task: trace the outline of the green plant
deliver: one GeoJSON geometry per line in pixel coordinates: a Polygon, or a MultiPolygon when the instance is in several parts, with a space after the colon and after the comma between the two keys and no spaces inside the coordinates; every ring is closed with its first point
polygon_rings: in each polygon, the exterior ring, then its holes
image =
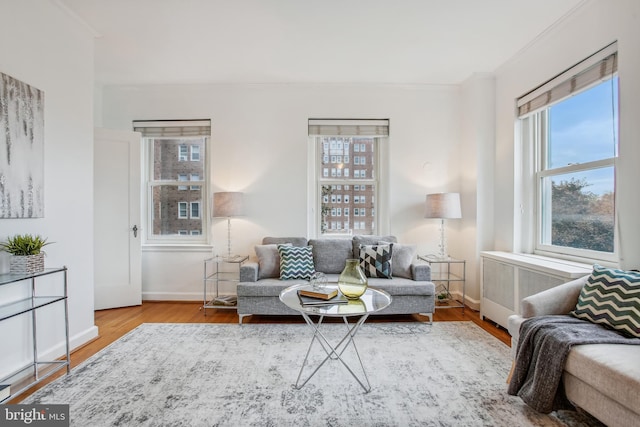
{"type": "Polygon", "coordinates": [[[41,253],[42,248],[53,242],[47,242],[47,239],[37,235],[34,236],[29,234],[19,235],[19,234],[12,237],[9,237],[6,242],[1,242],[0,247],[5,251],[13,255],[23,256],[34,255],[41,253]]]}

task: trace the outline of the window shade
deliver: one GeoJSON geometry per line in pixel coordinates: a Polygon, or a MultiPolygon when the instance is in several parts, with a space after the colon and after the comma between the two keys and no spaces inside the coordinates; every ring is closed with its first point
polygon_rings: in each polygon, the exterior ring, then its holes
{"type": "Polygon", "coordinates": [[[308,132],[309,136],[384,136],[389,136],[389,120],[385,119],[381,120],[334,120],[308,119],[308,132]]]}
{"type": "Polygon", "coordinates": [[[527,94],[517,100],[518,117],[522,117],[558,102],[597,83],[608,80],[617,72],[617,42],[605,48],[527,94]]]}
{"type": "Polygon", "coordinates": [[[211,136],[211,120],[178,120],[176,121],[133,121],[133,125],[134,131],[141,133],[143,137],[198,137],[211,136]]]}

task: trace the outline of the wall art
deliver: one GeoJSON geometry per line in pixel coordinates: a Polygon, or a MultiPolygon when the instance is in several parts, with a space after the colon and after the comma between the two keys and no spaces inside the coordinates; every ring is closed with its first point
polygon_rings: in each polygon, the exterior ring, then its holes
{"type": "Polygon", "coordinates": [[[44,216],[44,92],[4,73],[0,74],[0,218],[38,218],[44,216]]]}

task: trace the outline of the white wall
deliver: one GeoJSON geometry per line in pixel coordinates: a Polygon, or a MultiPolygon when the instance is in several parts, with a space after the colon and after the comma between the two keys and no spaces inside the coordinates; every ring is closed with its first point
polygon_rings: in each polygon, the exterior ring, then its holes
{"type": "MultiPolygon", "coordinates": [[[[45,201],[45,213],[42,219],[0,219],[0,240],[17,233],[41,234],[56,243],[46,247],[45,267],[66,265],[69,269],[69,301],[71,346],[77,346],[96,336],[93,308],[93,116],[93,38],[53,2],[34,0],[0,1],[2,53],[0,57],[0,71],[40,89],[45,92],[45,201]]],[[[12,370],[29,355],[27,319],[17,318],[0,324],[0,341],[3,349],[0,353],[0,377],[12,370]],[[9,347],[21,348],[23,352],[6,351],[9,347]]],[[[39,317],[40,352],[51,358],[63,355],[64,324],[56,318],[62,311],[58,308],[44,312],[39,317]]],[[[21,292],[13,285],[0,288],[0,304],[21,292]]],[[[0,252],[0,273],[8,271],[8,254],[0,252]]]]}
{"type": "Polygon", "coordinates": [[[460,86],[461,106],[461,144],[459,152],[455,159],[459,170],[459,190],[461,194],[462,220],[448,222],[452,230],[451,236],[450,253],[467,261],[466,268],[467,279],[466,302],[474,308],[479,308],[480,298],[479,282],[480,284],[479,252],[493,248],[493,228],[486,225],[493,217],[493,182],[495,131],[495,80],[492,74],[474,74],[460,86]],[[479,223],[485,225],[478,227],[479,223]]]}
{"type": "MultiPolygon", "coordinates": [[[[458,191],[458,172],[455,168],[459,142],[459,96],[457,87],[439,86],[333,85],[257,85],[240,85],[106,86],[103,91],[103,126],[115,129],[131,129],[133,119],[212,119],[212,191],[227,190],[245,192],[246,217],[232,220],[233,252],[254,254],[253,247],[265,236],[307,236],[307,118],[390,118],[390,230],[401,242],[418,244],[420,253],[437,252],[437,221],[423,219],[425,194],[440,191],[458,191]]],[[[143,299],[196,299],[202,297],[202,259],[210,252],[145,251],[143,255],[143,299]]],[[[226,221],[215,219],[212,224],[216,252],[223,253],[226,249],[226,221]]]]}
{"type": "Polygon", "coordinates": [[[499,69],[496,73],[496,146],[494,191],[495,195],[495,214],[491,225],[495,228],[494,248],[498,250],[519,251],[519,212],[518,189],[514,187],[514,169],[518,163],[516,144],[514,140],[514,105],[515,99],[614,41],[618,41],[619,57],[620,99],[620,147],[617,168],[617,200],[619,233],[621,237],[621,268],[638,268],[640,264],[640,222],[637,214],[640,210],[640,198],[637,193],[637,186],[640,181],[640,169],[636,166],[640,155],[639,137],[640,133],[640,57],[640,3],[636,0],[591,0],[499,69]]]}

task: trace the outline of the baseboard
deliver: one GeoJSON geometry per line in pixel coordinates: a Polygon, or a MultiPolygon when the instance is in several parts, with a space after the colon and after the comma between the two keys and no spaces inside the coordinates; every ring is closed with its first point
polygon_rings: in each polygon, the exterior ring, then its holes
{"type": "Polygon", "coordinates": [[[199,292],[142,292],[142,300],[145,301],[196,301],[203,302],[203,294],[199,292]]]}
{"type": "MultiPolygon", "coordinates": [[[[480,301],[471,298],[467,295],[465,295],[465,306],[473,310],[478,311],[480,310],[480,301]]],[[[458,301],[462,300],[463,294],[462,296],[462,292],[454,291],[455,292],[451,292],[452,296],[458,301]]]]}
{"type": "MultiPolygon", "coordinates": [[[[94,324],[93,326],[73,336],[69,336],[69,342],[70,352],[82,346],[98,337],[98,328],[94,324]]],[[[39,359],[42,360],[55,360],[65,356],[66,350],[64,341],[63,341],[53,346],[38,355],[39,359]]]]}

